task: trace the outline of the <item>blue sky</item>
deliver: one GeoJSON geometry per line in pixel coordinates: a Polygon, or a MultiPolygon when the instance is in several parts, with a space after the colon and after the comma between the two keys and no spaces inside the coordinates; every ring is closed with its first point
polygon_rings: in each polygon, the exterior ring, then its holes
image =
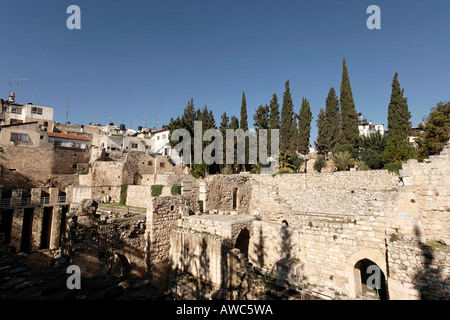
{"type": "Polygon", "coordinates": [[[71,99],[69,121],[80,124],[89,122],[107,124],[109,116],[116,125],[122,122],[135,129],[144,123],[144,106],[147,111],[147,123],[152,125],[157,117],[159,127],[181,113],[192,96],[196,108],[207,105],[213,111],[218,124],[222,113],[239,115],[242,93],[246,94],[250,125],[255,108],[262,104],[268,104],[273,93],[277,93],[281,107],[285,80],[290,80],[295,112],[299,111],[302,97],[309,99],[314,118],[311,142],[317,137],[316,121],[319,110],[323,108],[330,87],[334,87],[339,94],[342,70],[342,58],[346,59],[357,111],[373,122],[387,124],[387,112],[393,75],[397,72],[412,114],[414,126],[440,101],[450,100],[450,19],[450,0],[414,1],[357,0],[277,1],[273,0],[143,1],[79,0],[63,1],[1,0],[0,33],[3,45],[0,63],[0,92],[3,99],[7,98],[11,78],[24,78],[19,87],[19,102],[45,104],[55,108],[55,120],[64,122],[66,118],[67,100],[71,99]],[[67,8],[72,3],[81,8],[81,30],[70,30],[66,28],[67,8]],[[373,3],[381,8],[381,30],[368,30],[366,8],[373,3]]]}

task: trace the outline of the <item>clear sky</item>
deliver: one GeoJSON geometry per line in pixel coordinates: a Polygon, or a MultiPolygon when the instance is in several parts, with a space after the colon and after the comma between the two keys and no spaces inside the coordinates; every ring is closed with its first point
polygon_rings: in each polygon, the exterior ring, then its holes
{"type": "Polygon", "coordinates": [[[254,110],[261,104],[269,104],[273,93],[277,93],[281,108],[285,80],[290,80],[295,112],[299,111],[302,97],[309,99],[313,115],[312,144],[317,134],[316,121],[319,110],[323,108],[330,87],[334,87],[339,95],[342,71],[342,61],[345,56],[357,111],[373,122],[387,124],[387,112],[393,75],[398,71],[400,83],[408,99],[413,125],[417,125],[437,102],[450,100],[450,0],[413,1],[389,0],[297,0],[291,1],[269,0],[167,0],[163,1],[61,0],[1,0],[0,32],[2,43],[0,66],[0,94],[6,100],[12,78],[29,79],[20,81],[18,99],[22,103],[32,102],[55,107],[55,121],[66,122],[67,100],[70,99],[69,121],[80,124],[89,122],[107,124],[109,119],[116,124],[125,123],[127,127],[143,125],[145,107],[149,126],[158,121],[158,127],[180,114],[192,96],[196,108],[206,106],[213,111],[218,124],[223,111],[239,116],[242,92],[246,93],[249,122],[252,126],[254,110]],[[70,30],[66,27],[67,7],[74,4],[81,8],[81,30],[70,30]],[[381,12],[381,30],[369,30],[366,25],[368,5],[379,5],[381,12]]]}

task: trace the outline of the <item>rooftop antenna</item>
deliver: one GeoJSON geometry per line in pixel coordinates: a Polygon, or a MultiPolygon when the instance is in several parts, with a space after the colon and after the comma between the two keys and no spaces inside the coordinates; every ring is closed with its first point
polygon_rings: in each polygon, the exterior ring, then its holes
{"type": "Polygon", "coordinates": [[[158,118],[158,114],[155,113],[154,117],[155,119],[155,129],[159,128],[158,127],[157,123],[158,125],[158,122],[162,122],[157,120],[158,118]]]}
{"type": "Polygon", "coordinates": [[[113,122],[110,121],[112,121],[112,117],[113,116],[109,115],[108,120],[108,122],[109,120],[108,125],[113,122]]]}
{"type": "Polygon", "coordinates": [[[133,116],[130,116],[130,129],[132,129],[132,122],[133,116]]]}
{"type": "Polygon", "coordinates": [[[143,108],[144,112],[144,128],[148,127],[147,126],[147,111],[146,104],[143,108]]]}
{"type": "Polygon", "coordinates": [[[18,102],[18,96],[20,81],[25,81],[29,79],[19,78],[10,78],[9,89],[8,97],[11,93],[11,82],[15,81],[16,83],[15,100],[16,101],[18,102]]]}
{"type": "Polygon", "coordinates": [[[68,99],[67,109],[66,116],[66,123],[65,121],[66,125],[68,123],[68,119],[70,107],[70,99],[68,99]]]}

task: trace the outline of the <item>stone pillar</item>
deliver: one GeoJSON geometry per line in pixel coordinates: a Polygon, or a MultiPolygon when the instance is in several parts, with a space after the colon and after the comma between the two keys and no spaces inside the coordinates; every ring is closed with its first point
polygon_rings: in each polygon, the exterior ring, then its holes
{"type": "MultiPolygon", "coordinates": [[[[34,208],[34,212],[32,228],[31,245],[31,249],[32,251],[36,251],[40,249],[42,233],[43,215],[43,211],[44,211],[43,207],[39,206],[38,206],[34,208]]],[[[38,200],[40,198],[40,194],[39,193],[39,197],[38,200]]]]}
{"type": "Polygon", "coordinates": [[[15,189],[13,190],[12,191],[11,200],[11,204],[14,205],[14,204],[16,205],[20,204],[22,197],[23,190],[21,189],[15,189]]]}
{"type": "Polygon", "coordinates": [[[58,202],[59,193],[59,189],[57,188],[49,188],[49,203],[52,204],[57,204],[58,202]]]}
{"type": "Polygon", "coordinates": [[[61,226],[62,208],[61,206],[54,206],[53,209],[52,219],[51,234],[49,249],[55,249],[59,247],[60,231],[61,226]]]}
{"type": "Polygon", "coordinates": [[[21,251],[20,250],[21,241],[22,235],[23,221],[24,213],[24,209],[14,209],[13,214],[12,226],[11,233],[11,245],[15,247],[17,252],[21,251]]]}
{"type": "Polygon", "coordinates": [[[40,204],[40,201],[42,190],[41,188],[32,188],[31,191],[31,204],[40,204]]]}

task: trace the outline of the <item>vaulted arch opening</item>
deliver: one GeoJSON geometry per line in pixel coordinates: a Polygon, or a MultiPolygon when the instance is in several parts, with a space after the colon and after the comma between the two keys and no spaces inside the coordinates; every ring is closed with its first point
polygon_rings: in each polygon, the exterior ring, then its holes
{"type": "Polygon", "coordinates": [[[244,229],[243,228],[236,239],[235,248],[239,249],[241,253],[248,257],[248,251],[249,245],[250,235],[249,231],[245,228],[244,229]]]}
{"type": "Polygon", "coordinates": [[[354,266],[355,288],[356,296],[361,295],[370,298],[382,300],[387,300],[386,279],[384,274],[380,267],[374,262],[368,259],[362,259],[357,262],[354,266]]]}

